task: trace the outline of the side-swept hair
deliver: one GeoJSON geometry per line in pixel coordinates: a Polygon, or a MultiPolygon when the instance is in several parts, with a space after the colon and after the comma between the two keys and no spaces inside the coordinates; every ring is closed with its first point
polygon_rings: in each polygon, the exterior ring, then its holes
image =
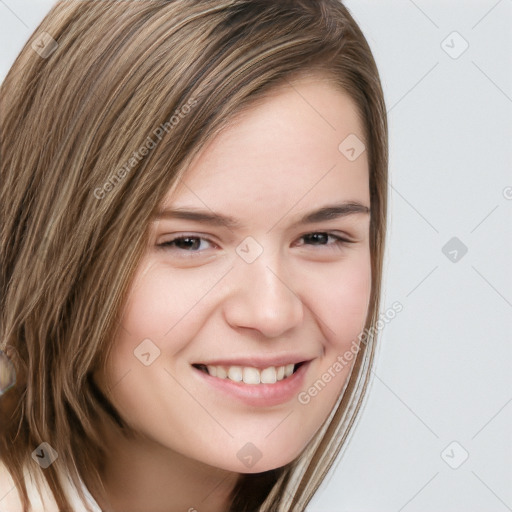
{"type": "Polygon", "coordinates": [[[17,374],[16,384],[0,398],[0,456],[17,484],[24,510],[30,506],[23,474],[25,466],[42,475],[60,510],[71,510],[60,475],[69,475],[85,503],[79,480],[83,471],[91,476],[91,491],[102,493],[98,470],[107,451],[97,425],[105,415],[123,429],[129,429],[92,383],[92,372],[107,359],[126,295],[145,246],[150,221],[165,194],[178,183],[195,154],[238,114],[277,86],[305,73],[322,73],[354,100],[362,123],[368,155],[371,208],[370,237],[372,288],[365,331],[373,333],[361,343],[348,384],[327,421],[298,459],[281,468],[260,474],[244,475],[235,489],[231,511],[302,511],[322,481],[352,429],[367,388],[375,350],[375,325],[378,320],[387,209],[388,137],[386,111],[377,67],[366,39],[346,7],[337,0],[68,0],[58,2],[39,26],[18,57],[0,89],[1,128],[0,207],[0,348],[10,357],[17,374]],[[31,459],[31,452],[44,440],[59,453],[58,460],[43,472],[31,459]],[[157,146],[139,159],[133,155],[162,126],[157,146]],[[187,104],[190,108],[178,123],[168,121],[183,112],[187,104]]]}

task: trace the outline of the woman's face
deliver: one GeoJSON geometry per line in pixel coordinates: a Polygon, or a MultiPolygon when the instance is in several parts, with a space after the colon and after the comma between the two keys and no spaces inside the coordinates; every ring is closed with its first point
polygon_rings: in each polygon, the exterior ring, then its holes
{"type": "Polygon", "coordinates": [[[200,153],[174,192],[168,195],[151,229],[151,240],[133,281],[107,369],[96,377],[123,418],[145,437],[163,447],[209,465],[237,472],[260,472],[285,465],[299,455],[327,417],[348,378],[353,362],[346,352],[357,352],[357,339],[365,324],[371,285],[369,238],[370,207],[368,159],[362,143],[363,133],[352,99],[324,80],[308,78],[275,90],[269,97],[240,116],[200,153]]]}

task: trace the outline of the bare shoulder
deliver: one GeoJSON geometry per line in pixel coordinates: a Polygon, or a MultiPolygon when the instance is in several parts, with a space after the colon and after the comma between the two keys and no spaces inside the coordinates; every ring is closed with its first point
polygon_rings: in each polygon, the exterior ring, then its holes
{"type": "Polygon", "coordinates": [[[20,497],[13,480],[5,465],[4,465],[0,459],[0,512],[23,512],[20,497]]]}

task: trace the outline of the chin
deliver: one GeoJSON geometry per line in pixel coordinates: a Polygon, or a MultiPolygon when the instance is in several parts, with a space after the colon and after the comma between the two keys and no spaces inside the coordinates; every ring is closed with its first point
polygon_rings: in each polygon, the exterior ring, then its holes
{"type": "Polygon", "coordinates": [[[203,462],[225,470],[243,474],[253,474],[265,472],[283,467],[291,463],[298,458],[303,451],[305,447],[304,445],[296,446],[289,446],[284,452],[283,449],[284,442],[280,443],[268,443],[266,446],[261,444],[257,445],[250,442],[242,443],[236,442],[236,448],[226,448],[222,454],[212,454],[212,458],[203,462]],[[226,458],[226,454],[232,451],[234,449],[235,457],[226,458]]]}

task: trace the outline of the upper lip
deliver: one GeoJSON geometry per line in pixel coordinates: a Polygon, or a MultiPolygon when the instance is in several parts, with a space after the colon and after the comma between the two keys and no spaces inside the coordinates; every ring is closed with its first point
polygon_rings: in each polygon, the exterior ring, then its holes
{"type": "Polygon", "coordinates": [[[199,365],[201,364],[209,366],[231,366],[252,367],[262,369],[274,366],[275,367],[284,366],[288,364],[296,364],[304,362],[308,362],[313,359],[312,357],[296,355],[289,354],[291,355],[285,355],[268,358],[264,358],[260,356],[244,357],[218,359],[206,361],[201,361],[193,364],[199,365]]]}

